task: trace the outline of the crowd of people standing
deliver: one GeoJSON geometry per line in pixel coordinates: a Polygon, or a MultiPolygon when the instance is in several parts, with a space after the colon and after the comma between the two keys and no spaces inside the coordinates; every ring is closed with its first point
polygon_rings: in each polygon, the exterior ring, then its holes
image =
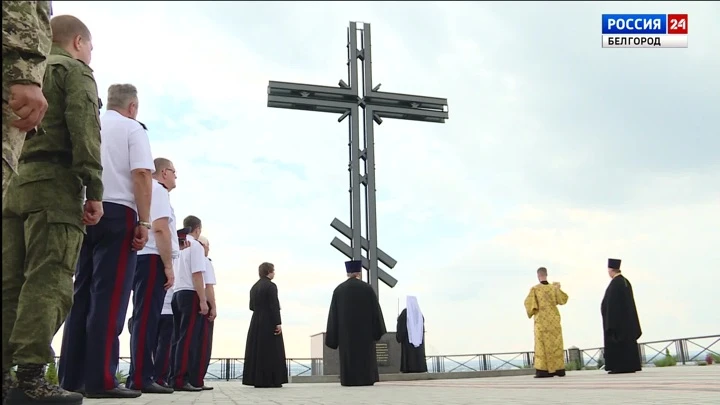
{"type": "Polygon", "coordinates": [[[171,160],[153,156],[146,126],[136,120],[139,108],[138,89],[129,83],[109,86],[105,113],[100,117],[101,102],[90,64],[93,48],[91,32],[83,22],[70,14],[50,18],[50,2],[10,2],[3,2],[3,189],[2,220],[3,246],[2,275],[3,324],[2,343],[3,402],[14,405],[52,403],[73,405],[82,403],[83,398],[127,398],[149,393],[210,390],[204,381],[211,355],[213,323],[217,315],[214,287],[216,280],[200,218],[187,215],[179,231],[169,194],[176,186],[177,172],[171,160]],[[124,386],[117,379],[120,346],[119,339],[132,300],[130,373],[124,386]],[[59,386],[45,379],[45,366],[56,360],[50,342],[64,323],[63,339],[58,366],[59,386]]]}

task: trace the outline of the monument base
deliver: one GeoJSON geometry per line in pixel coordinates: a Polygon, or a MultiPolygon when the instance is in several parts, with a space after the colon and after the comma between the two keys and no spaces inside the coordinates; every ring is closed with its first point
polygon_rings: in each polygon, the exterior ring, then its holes
{"type": "MultiPolygon", "coordinates": [[[[486,371],[454,372],[434,373],[412,373],[380,374],[380,382],[422,381],[454,379],[468,379],[498,377],[519,376],[530,376],[535,374],[535,369],[509,369],[486,371]]],[[[339,375],[314,375],[312,376],[296,376],[292,378],[292,383],[340,383],[339,375]]]]}
{"type": "MultiPolygon", "coordinates": [[[[317,362],[313,361],[311,372],[311,376],[338,376],[340,372],[339,355],[338,350],[333,350],[324,345],[326,332],[322,332],[311,336],[311,357],[314,359],[323,359],[317,362]]],[[[387,332],[376,344],[376,353],[378,364],[378,370],[380,374],[392,374],[400,372],[401,350],[400,344],[396,340],[396,332],[387,332]]],[[[298,379],[295,376],[293,380],[298,379]]]]}

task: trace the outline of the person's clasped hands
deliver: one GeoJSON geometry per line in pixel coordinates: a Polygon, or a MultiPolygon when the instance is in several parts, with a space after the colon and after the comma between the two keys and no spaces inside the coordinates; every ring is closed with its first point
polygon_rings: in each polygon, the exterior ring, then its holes
{"type": "Polygon", "coordinates": [[[18,116],[18,119],[12,122],[13,126],[24,132],[27,132],[37,127],[43,118],[48,107],[48,104],[44,96],[41,87],[35,84],[15,84],[10,86],[10,95],[8,104],[14,114],[18,116]]]}

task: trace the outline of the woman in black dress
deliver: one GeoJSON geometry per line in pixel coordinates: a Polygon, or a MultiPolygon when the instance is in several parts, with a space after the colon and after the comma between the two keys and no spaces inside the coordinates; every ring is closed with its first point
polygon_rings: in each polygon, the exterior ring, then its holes
{"type": "Polygon", "coordinates": [[[259,266],[259,279],[250,290],[250,309],[253,313],[247,337],[243,373],[243,384],[261,388],[282,387],[283,384],[288,382],[288,374],[282,332],[279,300],[277,286],[271,281],[275,275],[274,264],[265,262],[259,266]]]}

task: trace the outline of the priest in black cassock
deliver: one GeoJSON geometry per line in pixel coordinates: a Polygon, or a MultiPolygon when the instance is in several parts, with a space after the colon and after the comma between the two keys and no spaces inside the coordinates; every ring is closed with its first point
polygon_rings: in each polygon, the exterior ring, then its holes
{"type": "Polygon", "coordinates": [[[632,286],[628,280],[622,275],[620,270],[621,260],[617,259],[608,259],[608,272],[611,280],[601,304],[604,334],[604,348],[605,370],[612,374],[633,373],[641,370],[641,363],[637,340],[641,337],[642,333],[634,298],[632,286]]]}
{"type": "Polygon", "coordinates": [[[250,290],[250,300],[249,307],[253,312],[247,336],[243,372],[242,384],[253,386],[257,388],[278,388],[288,381],[288,372],[285,354],[277,286],[272,281],[275,275],[274,264],[265,262],[259,266],[259,279],[250,290]]]}
{"type": "Polygon", "coordinates": [[[384,319],[377,296],[370,285],[362,281],[362,269],[361,262],[357,260],[345,262],[348,279],[337,287],[333,293],[328,317],[325,341],[326,346],[332,349],[339,349],[340,367],[340,378],[342,386],[370,386],[379,381],[379,376],[375,344],[386,332],[384,319]]]}
{"type": "Polygon", "coordinates": [[[417,302],[417,298],[413,296],[407,296],[406,307],[400,314],[397,320],[396,337],[397,342],[401,344],[401,358],[400,371],[404,373],[423,373],[427,372],[427,367],[424,342],[424,317],[417,302]]]}

